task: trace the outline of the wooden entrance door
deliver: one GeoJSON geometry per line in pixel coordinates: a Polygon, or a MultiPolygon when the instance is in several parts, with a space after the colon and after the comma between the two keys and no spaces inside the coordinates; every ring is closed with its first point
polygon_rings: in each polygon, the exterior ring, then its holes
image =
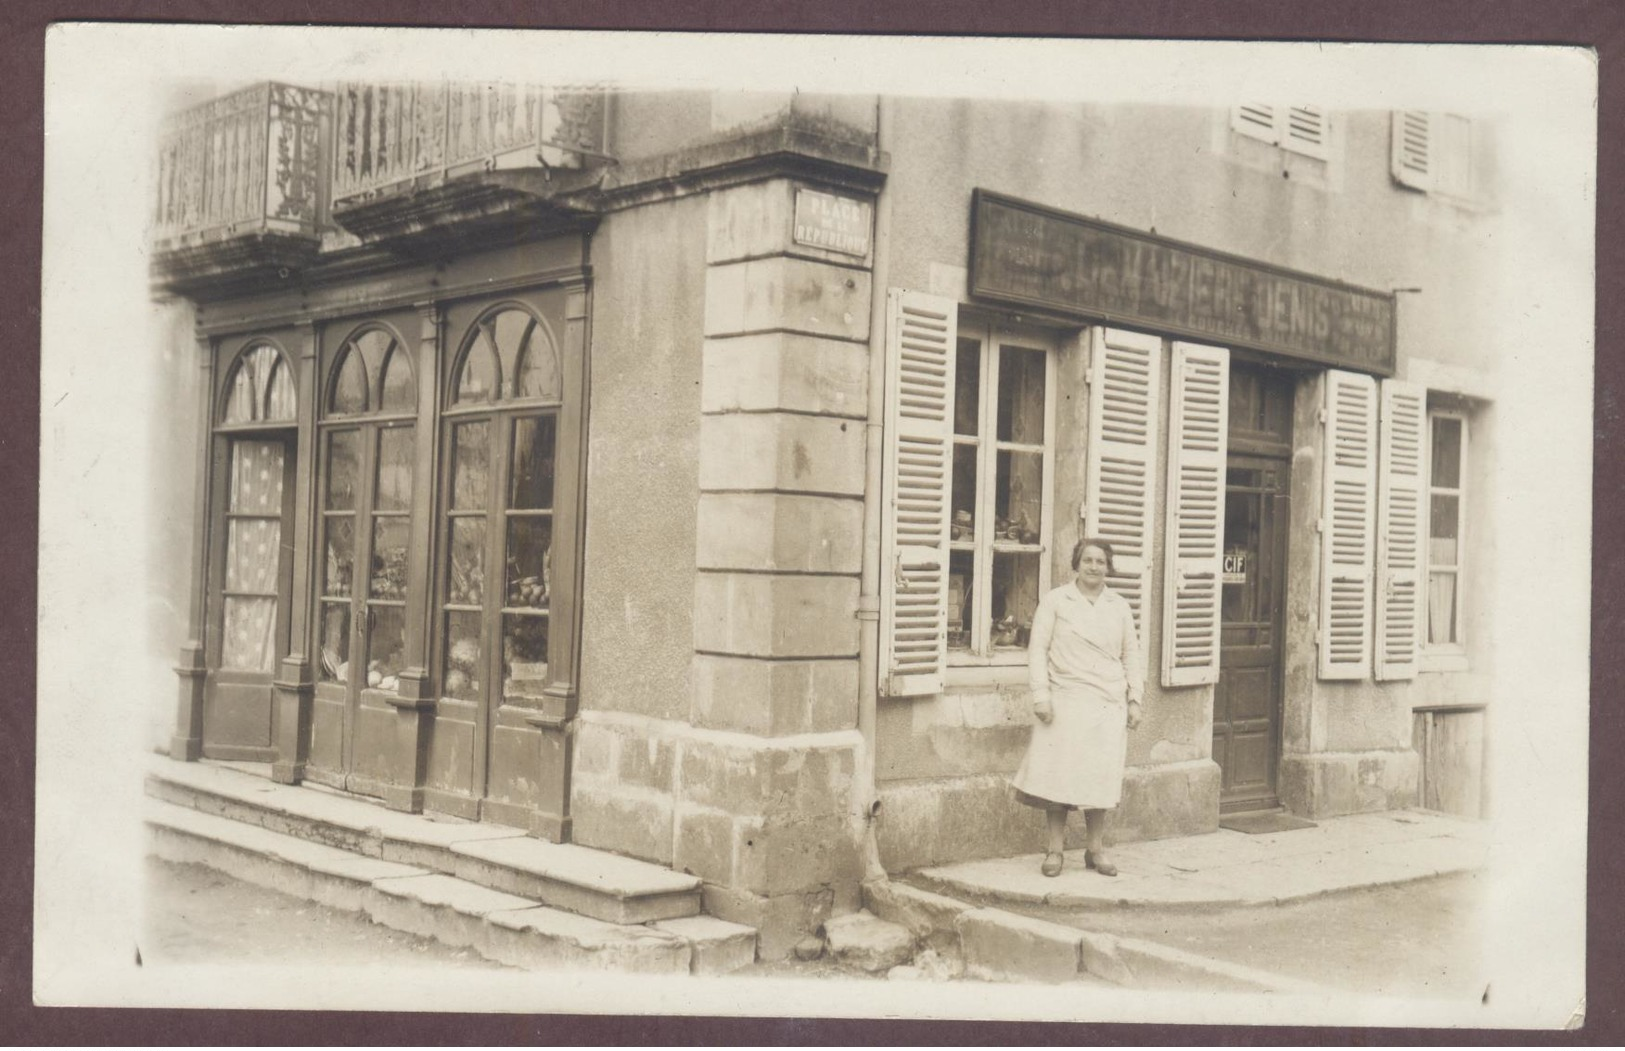
{"type": "Polygon", "coordinates": [[[1276,807],[1282,706],[1285,573],[1290,502],[1290,468],[1294,381],[1291,374],[1237,363],[1231,371],[1221,624],[1221,671],[1214,702],[1213,755],[1221,770],[1221,811],[1230,812],[1276,807]]]}
{"type": "Polygon", "coordinates": [[[1281,704],[1282,613],[1288,498],[1286,486],[1288,462],[1233,454],[1228,463],[1224,539],[1224,580],[1221,610],[1221,675],[1215,692],[1213,757],[1222,769],[1221,810],[1228,811],[1275,807],[1281,704]]]}

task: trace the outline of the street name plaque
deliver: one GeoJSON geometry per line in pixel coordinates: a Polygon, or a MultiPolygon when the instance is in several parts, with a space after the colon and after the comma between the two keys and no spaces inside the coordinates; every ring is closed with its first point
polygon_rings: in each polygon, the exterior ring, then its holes
{"type": "Polygon", "coordinates": [[[869,253],[873,210],[870,202],[799,187],[795,194],[793,239],[795,243],[829,250],[862,258],[869,253]]]}
{"type": "Polygon", "coordinates": [[[1265,264],[981,190],[974,191],[969,290],[972,297],[1029,306],[1231,347],[1242,347],[1385,376],[1396,371],[1394,296],[1265,264]]]}

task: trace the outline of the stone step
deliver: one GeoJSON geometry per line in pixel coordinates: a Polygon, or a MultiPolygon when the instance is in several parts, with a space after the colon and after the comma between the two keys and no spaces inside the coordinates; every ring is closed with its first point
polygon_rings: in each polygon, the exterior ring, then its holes
{"type": "Polygon", "coordinates": [[[512,827],[392,811],[367,801],[322,790],[283,785],[249,773],[210,763],[182,763],[155,757],[147,778],[147,794],[162,800],[357,855],[418,867],[609,923],[634,924],[699,915],[701,911],[701,880],[657,865],[577,845],[546,843],[512,827]]]}
{"type": "Polygon", "coordinates": [[[381,925],[472,950],[489,959],[528,970],[597,970],[658,974],[724,974],[754,960],[755,930],[711,917],[687,917],[646,924],[611,923],[550,907],[537,901],[418,866],[373,857],[154,798],[147,800],[146,822],[151,853],[171,862],[203,864],[241,880],[343,910],[360,912],[381,925]]]}

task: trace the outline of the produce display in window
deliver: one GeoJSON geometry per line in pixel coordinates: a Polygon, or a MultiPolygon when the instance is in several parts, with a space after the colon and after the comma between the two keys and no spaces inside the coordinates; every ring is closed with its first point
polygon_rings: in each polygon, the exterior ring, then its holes
{"type": "Polygon", "coordinates": [[[392,692],[398,688],[398,676],[405,663],[404,640],[404,611],[402,607],[377,605],[371,608],[372,623],[369,632],[369,656],[366,686],[392,692]]]}
{"type": "Polygon", "coordinates": [[[512,518],[509,523],[506,606],[545,609],[549,606],[551,575],[551,520],[547,518],[525,518],[512,518]]]}
{"type": "Polygon", "coordinates": [[[1029,640],[1031,625],[1040,597],[1040,555],[1036,552],[995,552],[991,586],[993,627],[991,640],[994,647],[1025,647],[1029,640]]]}
{"type": "Polygon", "coordinates": [[[385,599],[404,599],[406,592],[407,550],[409,521],[403,516],[375,519],[372,555],[372,572],[370,584],[370,597],[385,599]]]}
{"type": "Polygon", "coordinates": [[[343,604],[324,603],[322,607],[320,630],[320,663],[322,680],[341,683],[348,683],[351,617],[350,605],[343,604]]]}

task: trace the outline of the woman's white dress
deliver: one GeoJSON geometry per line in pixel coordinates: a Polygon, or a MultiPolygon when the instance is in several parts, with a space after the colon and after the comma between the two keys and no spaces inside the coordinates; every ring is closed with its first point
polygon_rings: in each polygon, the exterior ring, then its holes
{"type": "Polygon", "coordinates": [[[1108,587],[1090,601],[1073,582],[1049,592],[1041,601],[1034,618],[1029,649],[1029,682],[1035,702],[1047,696],[1055,711],[1051,723],[1035,722],[1027,753],[1012,783],[1016,789],[1034,800],[1087,809],[1110,809],[1120,802],[1126,754],[1126,701],[1140,698],[1147,670],[1128,601],[1108,587]]]}

